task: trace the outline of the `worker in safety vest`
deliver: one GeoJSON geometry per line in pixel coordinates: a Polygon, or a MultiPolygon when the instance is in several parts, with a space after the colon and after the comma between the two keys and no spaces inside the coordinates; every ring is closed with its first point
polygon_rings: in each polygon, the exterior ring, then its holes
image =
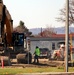
{"type": "Polygon", "coordinates": [[[40,50],[38,46],[36,46],[34,54],[35,55],[34,58],[34,63],[36,63],[36,59],[38,64],[39,62],[39,60],[40,50]]]}

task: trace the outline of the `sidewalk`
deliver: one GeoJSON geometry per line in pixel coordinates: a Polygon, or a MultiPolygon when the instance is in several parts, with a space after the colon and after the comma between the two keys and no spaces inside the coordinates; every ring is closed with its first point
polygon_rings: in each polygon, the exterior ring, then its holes
{"type": "Polygon", "coordinates": [[[17,75],[74,75],[74,72],[50,72],[48,73],[31,73],[19,74],[14,74],[17,75]]]}

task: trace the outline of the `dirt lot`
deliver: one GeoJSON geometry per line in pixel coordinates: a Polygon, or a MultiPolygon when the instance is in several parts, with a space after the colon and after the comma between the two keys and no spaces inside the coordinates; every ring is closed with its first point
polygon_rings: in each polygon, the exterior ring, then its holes
{"type": "MultiPolygon", "coordinates": [[[[32,62],[34,61],[33,59],[31,64],[30,65],[28,61],[28,64],[21,64],[23,63],[18,64],[16,59],[13,59],[11,60],[12,64],[11,66],[4,66],[7,67],[17,67],[21,68],[28,67],[53,67],[64,66],[64,61],[51,60],[45,59],[39,59],[39,64],[35,63],[32,62]]],[[[74,65],[74,64],[72,64],[73,67],[74,65]]],[[[71,67],[71,64],[69,64],[70,65],[71,67]]],[[[1,66],[1,62],[0,64],[1,66]]]]}
{"type": "Polygon", "coordinates": [[[20,64],[22,63],[18,64],[17,65],[17,60],[16,59],[12,59],[14,60],[10,60],[12,61],[12,65],[10,66],[4,66],[7,67],[17,67],[21,68],[28,67],[56,67],[60,65],[63,66],[64,62],[65,61],[56,61],[45,59],[39,59],[39,64],[35,63],[32,62],[34,61],[33,59],[31,64],[27,63],[29,64],[20,64]]]}
{"type": "Polygon", "coordinates": [[[39,63],[38,66],[42,67],[40,66],[45,67],[49,67],[47,66],[51,67],[55,67],[59,65],[63,65],[64,61],[57,61],[45,59],[39,59],[39,63]]]}

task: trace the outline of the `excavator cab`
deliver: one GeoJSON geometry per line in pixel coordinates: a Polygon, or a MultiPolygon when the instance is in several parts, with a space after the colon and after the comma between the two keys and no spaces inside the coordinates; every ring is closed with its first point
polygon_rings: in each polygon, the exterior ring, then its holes
{"type": "Polygon", "coordinates": [[[12,33],[12,45],[14,49],[13,49],[15,53],[19,53],[24,51],[24,33],[20,33],[14,32],[16,33],[12,33]]]}
{"type": "Polygon", "coordinates": [[[12,34],[12,39],[13,45],[18,46],[23,46],[24,44],[24,33],[16,33],[18,32],[12,34]]]}
{"type": "Polygon", "coordinates": [[[24,51],[24,33],[20,33],[14,32],[16,33],[12,33],[12,43],[10,44],[8,44],[6,38],[5,39],[5,40],[0,42],[0,51],[2,55],[4,52],[15,53],[19,53],[24,51]]]}

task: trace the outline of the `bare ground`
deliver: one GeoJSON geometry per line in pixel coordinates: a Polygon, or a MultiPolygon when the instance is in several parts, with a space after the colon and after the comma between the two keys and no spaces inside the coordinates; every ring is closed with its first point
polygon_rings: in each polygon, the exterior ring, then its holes
{"type": "Polygon", "coordinates": [[[31,67],[52,67],[63,66],[64,65],[64,61],[57,61],[45,59],[39,59],[39,63],[37,64],[38,63],[33,63],[34,60],[33,59],[31,64],[30,65],[28,61],[28,64],[21,64],[23,63],[17,64],[17,60],[15,59],[12,60],[12,65],[10,66],[4,66],[7,67],[11,67],[16,68],[16,67],[20,68],[31,67]]]}

